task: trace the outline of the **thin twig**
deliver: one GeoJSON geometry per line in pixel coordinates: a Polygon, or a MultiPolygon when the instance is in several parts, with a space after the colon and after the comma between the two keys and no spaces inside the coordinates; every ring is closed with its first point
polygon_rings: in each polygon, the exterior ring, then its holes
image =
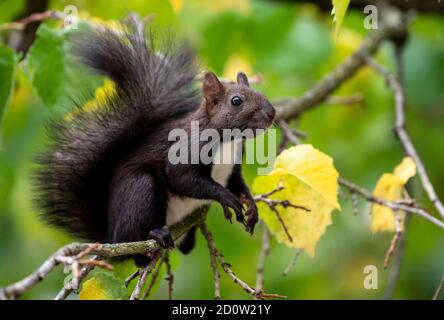
{"type": "Polygon", "coordinates": [[[408,228],[411,215],[406,215],[404,222],[404,229],[399,239],[394,252],[393,255],[388,277],[387,284],[385,292],[385,299],[391,299],[393,298],[398,279],[399,279],[400,271],[405,250],[406,234],[408,232],[408,228]]]}
{"type": "Polygon", "coordinates": [[[287,276],[290,271],[294,266],[295,265],[298,258],[302,252],[304,250],[300,249],[296,249],[291,261],[290,262],[284,271],[282,275],[285,276],[287,276]]]}
{"type": "Polygon", "coordinates": [[[134,272],[129,276],[128,276],[124,282],[125,287],[128,287],[129,285],[132,281],[133,280],[140,275],[140,269],[138,269],[134,272]]]}
{"type": "Polygon", "coordinates": [[[149,296],[154,285],[155,284],[158,277],[163,264],[163,258],[158,264],[157,268],[155,270],[152,275],[150,282],[145,292],[142,297],[142,300],[146,300],[149,296]]]}
{"type": "Polygon", "coordinates": [[[328,104],[335,105],[361,105],[365,103],[364,95],[361,93],[355,93],[355,94],[348,96],[328,96],[325,102],[328,104]]]}
{"type": "Polygon", "coordinates": [[[270,209],[275,213],[276,217],[281,225],[284,231],[290,242],[293,242],[293,239],[291,235],[288,230],[288,229],[282,217],[279,212],[276,208],[275,206],[270,206],[269,204],[270,209]]]}
{"type": "Polygon", "coordinates": [[[219,270],[217,265],[216,256],[217,253],[214,244],[211,233],[209,231],[206,226],[206,224],[201,224],[200,227],[201,232],[205,238],[206,240],[209,251],[210,257],[210,261],[213,272],[214,288],[214,299],[218,300],[221,298],[220,287],[220,275],[219,270]]]}
{"type": "Polygon", "coordinates": [[[300,144],[300,138],[306,138],[307,136],[306,134],[295,130],[291,128],[285,120],[278,120],[277,123],[286,139],[286,140],[295,145],[300,144]]]}
{"type": "Polygon", "coordinates": [[[386,255],[384,259],[384,263],[383,265],[384,269],[387,269],[389,262],[390,259],[395,250],[399,240],[400,240],[403,234],[403,231],[401,226],[400,215],[403,214],[399,212],[395,212],[395,218],[396,230],[393,237],[390,245],[387,251],[386,255]]]}
{"type": "Polygon", "coordinates": [[[367,64],[384,77],[387,82],[394,93],[395,97],[395,107],[396,121],[395,132],[403,147],[405,152],[415,163],[423,188],[434,206],[444,220],[444,207],[442,203],[439,199],[433,186],[427,174],[425,167],[416,150],[406,130],[405,111],[405,105],[406,107],[405,99],[404,88],[398,80],[396,76],[392,74],[385,68],[377,63],[376,61],[367,56],[366,60],[367,64]]]}
{"type": "Polygon", "coordinates": [[[278,294],[273,294],[265,293],[261,291],[258,291],[243,281],[238,277],[236,275],[232,270],[230,264],[225,261],[222,255],[218,252],[217,251],[216,257],[219,263],[227,275],[231,278],[233,282],[237,284],[248,293],[252,295],[256,298],[258,299],[279,298],[286,298],[286,296],[278,294]]]}
{"type": "Polygon", "coordinates": [[[442,290],[444,286],[444,277],[443,277],[434,294],[433,299],[434,300],[438,300],[442,290]]]}
{"type": "Polygon", "coordinates": [[[165,279],[166,279],[168,286],[168,294],[169,300],[172,300],[173,285],[174,281],[174,277],[169,259],[169,253],[167,252],[164,257],[164,259],[163,259],[166,266],[166,271],[167,275],[165,279]]]}
{"type": "Polygon", "coordinates": [[[113,270],[113,266],[110,264],[104,261],[100,261],[91,259],[85,259],[83,260],[79,260],[78,263],[80,265],[93,265],[107,270],[111,271],[113,270]]]}
{"type": "Polygon", "coordinates": [[[49,19],[54,19],[61,20],[65,18],[65,13],[55,10],[50,10],[48,11],[34,13],[18,21],[13,22],[9,22],[0,24],[0,30],[22,30],[28,25],[32,23],[39,22],[49,19]]]}
{"type": "Polygon", "coordinates": [[[93,243],[84,250],[77,254],[75,258],[78,259],[80,259],[86,256],[91,254],[94,250],[97,250],[101,248],[102,246],[102,244],[98,243],[93,243]]]}
{"type": "Polygon", "coordinates": [[[140,276],[138,281],[131,295],[129,300],[139,300],[141,295],[142,290],[145,285],[148,275],[149,275],[159,259],[160,254],[158,253],[160,252],[155,252],[151,259],[151,260],[147,266],[143,268],[141,272],[140,271],[140,276]]]}
{"type": "Polygon", "coordinates": [[[270,252],[270,233],[266,225],[264,223],[263,225],[262,246],[260,255],[257,266],[256,273],[256,289],[257,291],[261,291],[263,290],[264,282],[264,273],[266,260],[270,252]]]}
{"type": "Polygon", "coordinates": [[[290,242],[294,241],[281,215],[277,209],[277,206],[281,206],[284,208],[290,207],[296,209],[300,209],[307,212],[310,212],[310,209],[299,205],[296,205],[287,200],[282,200],[270,199],[269,197],[274,194],[283,190],[284,188],[282,184],[279,184],[275,189],[267,193],[260,195],[256,195],[253,199],[257,202],[262,202],[268,205],[268,206],[275,214],[284,231],[290,242]]]}

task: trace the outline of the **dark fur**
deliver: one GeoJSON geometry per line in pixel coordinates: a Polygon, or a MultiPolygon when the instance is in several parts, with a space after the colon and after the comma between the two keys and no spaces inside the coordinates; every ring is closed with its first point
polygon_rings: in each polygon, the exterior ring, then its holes
{"type": "MultiPolygon", "coordinates": [[[[49,130],[51,145],[39,158],[39,168],[36,175],[37,198],[44,220],[88,241],[109,242],[120,242],[145,240],[152,231],[162,228],[166,222],[165,212],[168,201],[168,192],[195,198],[215,200],[221,203],[227,217],[229,208],[234,209],[238,220],[242,220],[239,197],[244,194],[250,207],[247,213],[251,233],[257,220],[257,210],[241,174],[240,165],[236,165],[227,189],[211,179],[211,165],[171,165],[167,159],[168,149],[172,142],[167,141],[168,134],[172,128],[183,128],[189,130],[191,120],[199,120],[202,128],[252,128],[268,126],[273,108],[263,96],[250,89],[244,75],[239,78],[237,85],[222,85],[213,74],[204,79],[204,100],[195,89],[196,64],[195,57],[185,44],[168,45],[168,50],[163,49],[163,56],[156,55],[152,33],[147,37],[140,22],[134,18],[126,26],[126,32],[123,36],[107,29],[97,29],[88,32],[76,41],[76,53],[87,66],[111,78],[117,84],[117,90],[97,111],[87,112],[80,109],[72,121],[57,121],[52,123],[49,130]],[[246,101],[244,108],[233,109],[229,101],[232,94],[242,95],[246,101]],[[218,108],[226,114],[215,114],[218,108]]],[[[195,242],[193,229],[180,247],[185,252],[189,252],[195,242]]]]}

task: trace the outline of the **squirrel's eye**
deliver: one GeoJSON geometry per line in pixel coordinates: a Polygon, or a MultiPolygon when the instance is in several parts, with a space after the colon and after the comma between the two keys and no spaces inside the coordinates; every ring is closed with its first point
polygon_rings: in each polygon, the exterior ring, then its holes
{"type": "Polygon", "coordinates": [[[234,96],[231,100],[231,102],[233,106],[237,106],[241,105],[243,101],[242,100],[239,96],[234,96]]]}

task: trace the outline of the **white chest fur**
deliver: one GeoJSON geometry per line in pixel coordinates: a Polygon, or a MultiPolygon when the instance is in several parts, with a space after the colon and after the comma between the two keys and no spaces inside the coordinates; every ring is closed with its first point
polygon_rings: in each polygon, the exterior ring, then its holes
{"type": "MultiPolygon", "coordinates": [[[[213,165],[211,175],[213,180],[225,187],[236,163],[240,163],[242,142],[241,140],[235,140],[222,143],[217,150],[213,159],[213,165]]],[[[167,206],[166,219],[167,225],[172,225],[178,222],[198,208],[210,202],[209,200],[203,200],[185,197],[181,197],[170,193],[167,206]]]]}

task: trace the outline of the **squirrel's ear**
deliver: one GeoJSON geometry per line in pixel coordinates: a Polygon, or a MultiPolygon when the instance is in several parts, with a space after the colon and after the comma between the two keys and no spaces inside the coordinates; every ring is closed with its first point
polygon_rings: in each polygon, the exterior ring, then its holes
{"type": "Polygon", "coordinates": [[[237,83],[240,85],[244,85],[248,87],[249,87],[249,82],[247,77],[245,73],[241,72],[240,71],[237,75],[237,83]]]}
{"type": "Polygon", "coordinates": [[[214,104],[216,104],[220,95],[224,93],[225,89],[222,83],[220,82],[215,74],[211,72],[206,72],[203,78],[203,95],[207,102],[214,104]]]}

